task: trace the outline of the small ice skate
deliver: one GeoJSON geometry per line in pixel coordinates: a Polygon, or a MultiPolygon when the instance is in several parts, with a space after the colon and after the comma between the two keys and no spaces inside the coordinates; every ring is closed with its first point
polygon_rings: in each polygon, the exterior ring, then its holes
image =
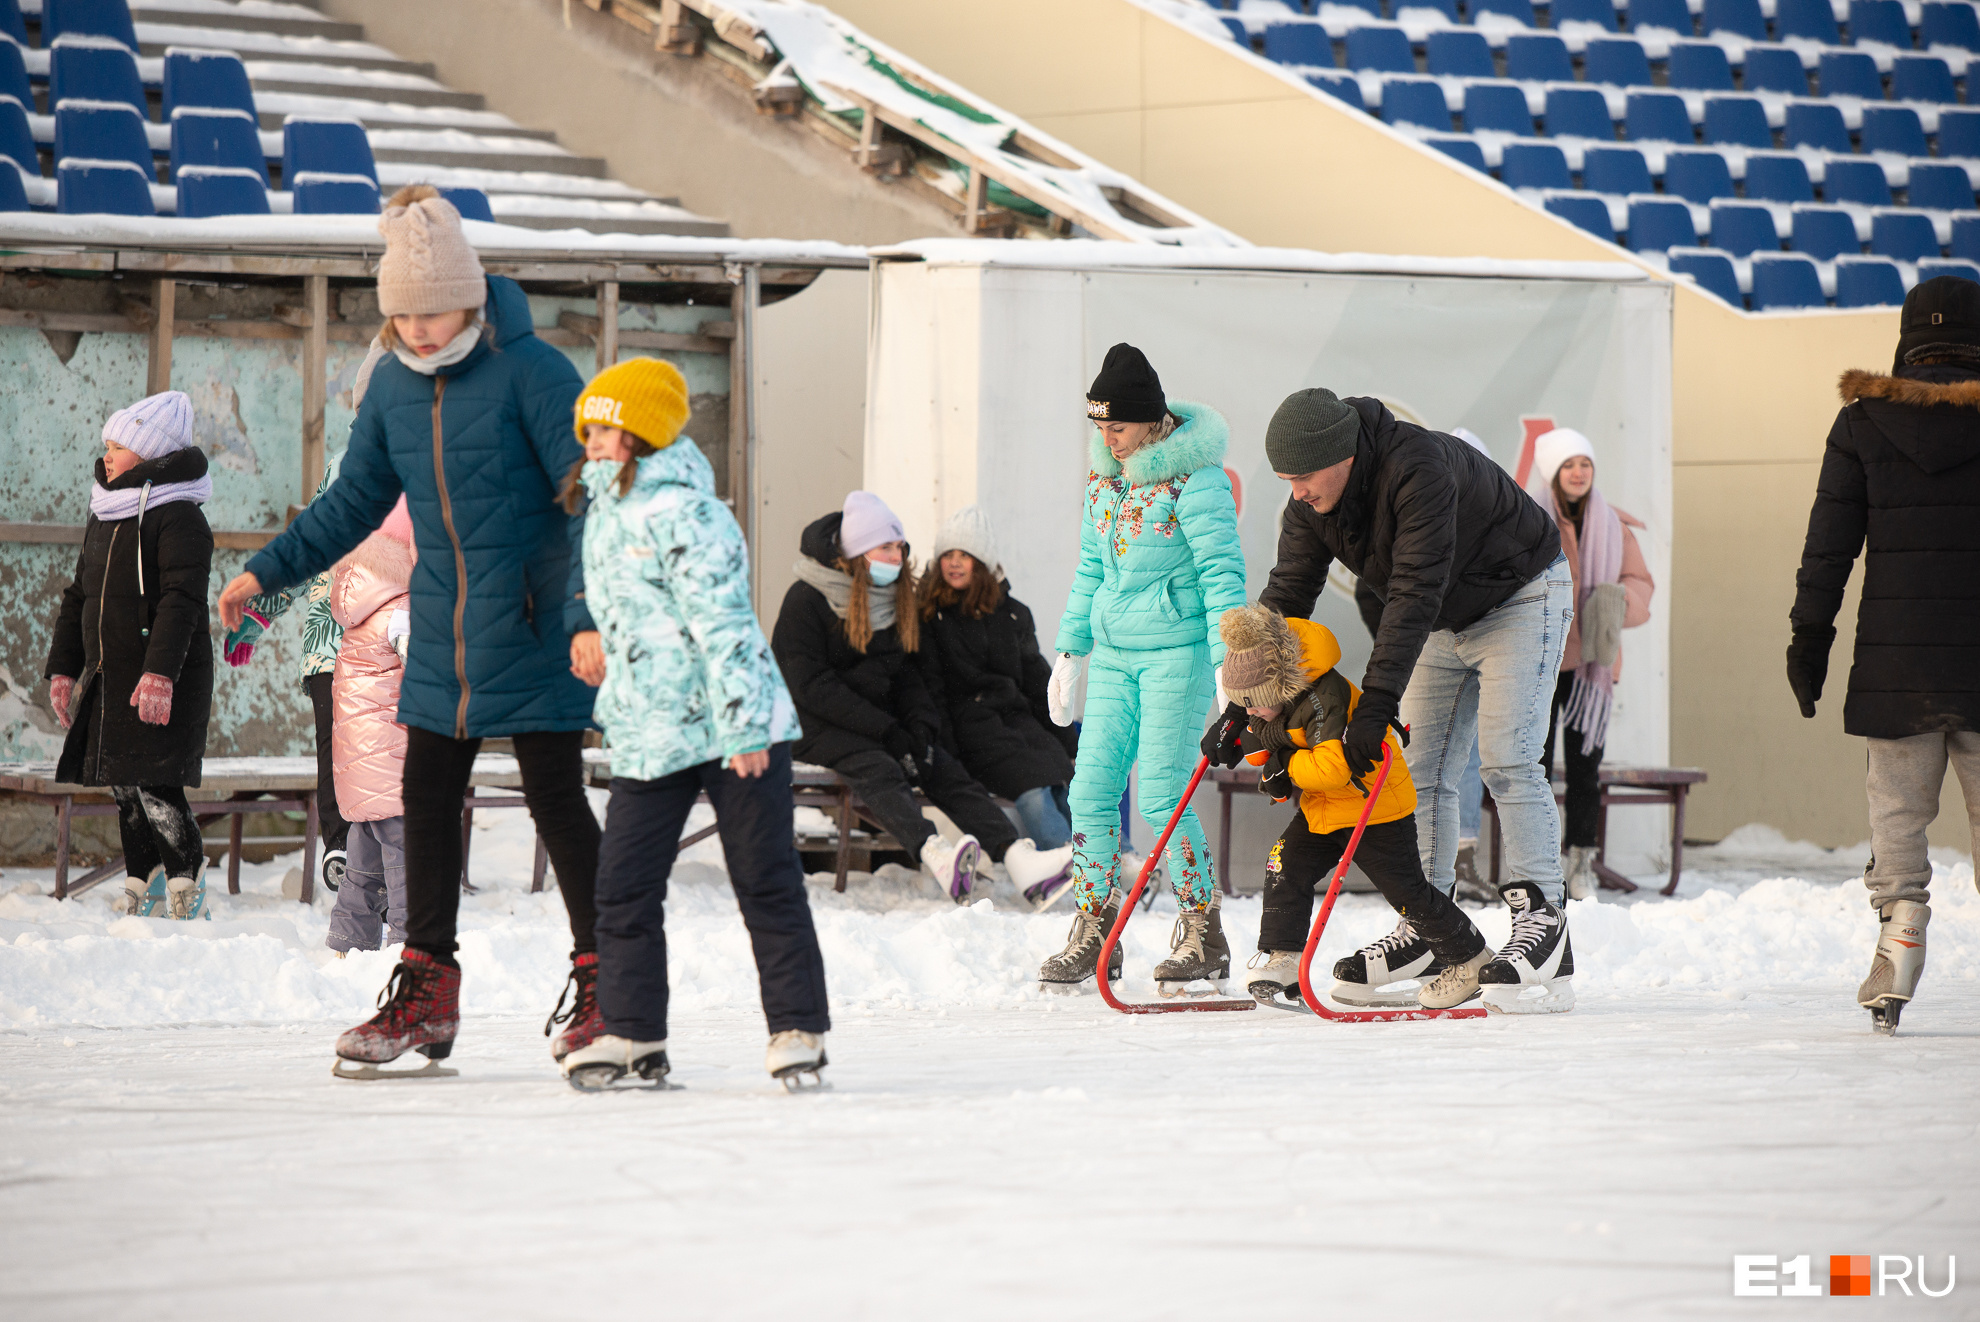
{"type": "Polygon", "coordinates": [[[1454,871],[1455,890],[1454,899],[1468,900],[1489,905],[1501,903],[1498,893],[1479,873],[1477,867],[1477,840],[1461,838],[1454,871]]]}
{"type": "MultiPolygon", "coordinates": [[[[1044,960],[1039,971],[1040,990],[1059,993],[1072,993],[1094,978],[1100,952],[1107,934],[1119,915],[1122,893],[1117,887],[1098,911],[1076,911],[1064,950],[1044,960]]],[[[1109,961],[1108,978],[1119,979],[1122,970],[1123,954],[1117,943],[1109,961]]]]}
{"type": "Polygon", "coordinates": [[[613,1091],[630,1076],[642,1082],[627,1085],[665,1091],[672,1087],[665,1081],[671,1067],[666,1052],[666,1041],[639,1042],[604,1033],[583,1047],[575,1048],[562,1058],[561,1067],[566,1079],[574,1089],[584,1092],[613,1091]]]}
{"type": "Polygon", "coordinates": [[[1327,995],[1338,1004],[1363,1008],[1400,1008],[1417,1006],[1420,986],[1444,971],[1432,950],[1405,918],[1387,935],[1338,961],[1333,970],[1335,981],[1327,995]]]}
{"type": "Polygon", "coordinates": [[[972,890],[976,866],[981,853],[980,844],[974,836],[965,834],[952,844],[938,834],[930,837],[921,847],[920,860],[923,870],[943,892],[958,904],[967,903],[972,890]]]}
{"type": "Polygon", "coordinates": [[[1507,943],[1479,972],[1483,1002],[1490,1011],[1514,1014],[1567,1012],[1574,1007],[1572,948],[1565,914],[1545,899],[1536,883],[1515,880],[1501,889],[1512,914],[1512,931],[1507,943]]]}
{"type": "Polygon", "coordinates": [[[603,1020],[596,1000],[597,953],[592,952],[574,955],[572,969],[556,1005],[544,1028],[545,1037],[550,1037],[553,1060],[560,1062],[573,1051],[588,1045],[603,1034],[603,1020]],[[558,1025],[564,1025],[561,1031],[555,1031],[558,1025]]]}
{"type": "Polygon", "coordinates": [[[196,875],[189,878],[171,878],[165,882],[168,905],[168,916],[174,920],[187,921],[201,917],[211,920],[211,913],[206,904],[206,863],[202,860],[196,875]]]}
{"type": "Polygon", "coordinates": [[[825,1035],[792,1029],[778,1032],[770,1038],[766,1053],[766,1068],[772,1077],[781,1081],[788,1092],[800,1092],[829,1086],[822,1079],[820,1072],[829,1062],[825,1048],[825,1035]]]}
{"type": "Polygon", "coordinates": [[[1891,904],[1881,920],[1871,971],[1859,989],[1858,1003],[1870,1011],[1873,1030],[1884,1035],[1895,1035],[1904,1006],[1913,998],[1926,961],[1926,932],[1930,917],[1929,906],[1915,901],[1898,901],[1891,904]]]}
{"type": "MultiPolygon", "coordinates": [[[[440,1061],[448,1052],[432,1047],[420,1047],[415,1050],[429,1057],[423,1065],[416,1068],[382,1069],[376,1064],[339,1058],[333,1064],[333,1077],[353,1081],[379,1081],[453,1077],[458,1077],[458,1070],[441,1066],[440,1061]]],[[[450,1050],[451,1043],[445,1045],[450,1050]]]]}
{"type": "Polygon", "coordinates": [[[1156,965],[1153,973],[1159,996],[1170,997],[1205,994],[1190,991],[1192,984],[1207,983],[1214,994],[1221,997],[1226,991],[1230,968],[1229,947],[1221,928],[1221,892],[1213,890],[1209,906],[1203,910],[1185,910],[1180,914],[1172,936],[1172,955],[1156,965]]]}
{"type": "Polygon", "coordinates": [[[1449,1009],[1478,998],[1482,995],[1479,979],[1482,969],[1496,957],[1489,945],[1461,964],[1447,965],[1435,977],[1426,979],[1417,995],[1418,1003],[1425,1009],[1449,1009]]]}
{"type": "Polygon", "coordinates": [[[1044,911],[1070,887],[1073,847],[1070,843],[1054,850],[1039,850],[1030,839],[1024,838],[1013,843],[1006,852],[1003,862],[1014,885],[1035,911],[1044,911]]]}
{"type": "Polygon", "coordinates": [[[1598,850],[1592,846],[1570,846],[1564,871],[1564,881],[1567,897],[1576,900],[1589,900],[1597,898],[1601,883],[1596,868],[1598,850]]]}
{"type": "Polygon", "coordinates": [[[1262,1005],[1285,1009],[1304,1010],[1304,1002],[1299,983],[1298,972],[1302,951],[1260,951],[1253,955],[1247,964],[1246,991],[1262,1005]]]}
{"type": "Polygon", "coordinates": [[[112,902],[113,911],[130,916],[148,917],[153,915],[159,905],[166,900],[166,882],[162,865],[153,869],[148,877],[126,876],[123,893],[112,902]]]}
{"type": "Polygon", "coordinates": [[[339,1060],[333,1067],[334,1077],[356,1080],[375,1080],[453,1076],[456,1071],[439,1067],[437,1063],[450,1055],[459,1024],[460,970],[423,951],[406,948],[379,998],[379,1014],[341,1035],[335,1048],[339,1060]],[[376,1066],[394,1061],[410,1049],[428,1057],[428,1065],[415,1070],[384,1071],[376,1066]]]}

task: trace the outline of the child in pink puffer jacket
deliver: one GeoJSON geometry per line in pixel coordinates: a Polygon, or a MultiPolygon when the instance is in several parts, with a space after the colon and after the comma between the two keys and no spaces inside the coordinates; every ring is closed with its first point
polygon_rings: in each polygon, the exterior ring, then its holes
{"type": "Polygon", "coordinates": [[[402,496],[381,527],[333,567],[329,600],[330,612],[344,631],[333,676],[331,750],[338,807],[350,825],[345,880],[330,918],[327,944],[341,956],[352,949],[379,949],[382,922],[387,945],[405,941],[406,897],[402,783],[408,733],[396,719],[409,635],[409,583],[416,557],[407,500],[402,496]]]}

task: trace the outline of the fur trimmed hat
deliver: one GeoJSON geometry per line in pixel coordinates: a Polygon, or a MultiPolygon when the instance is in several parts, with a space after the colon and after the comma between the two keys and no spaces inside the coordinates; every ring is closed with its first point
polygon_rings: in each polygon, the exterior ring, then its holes
{"type": "Polygon", "coordinates": [[[459,211],[430,185],[413,185],[400,189],[390,198],[377,226],[387,245],[377,269],[377,299],[383,316],[439,314],[462,309],[482,309],[488,298],[484,269],[474,248],[465,240],[459,211]]]}
{"type": "Polygon", "coordinates": [[[1220,634],[1226,650],[1221,686],[1229,700],[1245,707],[1280,707],[1296,699],[1311,684],[1304,670],[1301,643],[1283,616],[1264,606],[1254,605],[1226,610],[1220,621],[1220,634]]]}

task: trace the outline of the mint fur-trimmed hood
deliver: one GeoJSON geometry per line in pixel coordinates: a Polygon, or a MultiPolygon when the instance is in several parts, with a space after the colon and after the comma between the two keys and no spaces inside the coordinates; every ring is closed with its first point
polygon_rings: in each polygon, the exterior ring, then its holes
{"type": "Polygon", "coordinates": [[[1220,467],[1228,449],[1229,425],[1215,409],[1193,402],[1171,399],[1167,409],[1183,420],[1176,430],[1163,440],[1132,453],[1124,466],[1109,452],[1102,434],[1096,427],[1092,434],[1089,446],[1091,470],[1104,478],[1124,474],[1131,486],[1145,486],[1192,473],[1207,467],[1220,467]]]}

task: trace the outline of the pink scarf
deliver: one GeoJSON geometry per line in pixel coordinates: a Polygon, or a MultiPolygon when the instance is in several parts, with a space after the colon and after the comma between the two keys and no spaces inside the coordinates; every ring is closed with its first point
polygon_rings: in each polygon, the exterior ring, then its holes
{"type": "MultiPolygon", "coordinates": [[[[1623,555],[1623,533],[1620,520],[1596,487],[1591,487],[1585,499],[1579,541],[1579,560],[1576,611],[1579,616],[1593,587],[1619,581],[1623,555]]],[[[1595,663],[1584,654],[1584,661],[1577,669],[1562,716],[1567,728],[1581,732],[1583,751],[1604,747],[1613,703],[1613,668],[1595,663]]],[[[1537,470],[1528,477],[1528,493],[1558,518],[1565,518],[1565,511],[1560,511],[1550,474],[1543,480],[1537,470]]]]}

